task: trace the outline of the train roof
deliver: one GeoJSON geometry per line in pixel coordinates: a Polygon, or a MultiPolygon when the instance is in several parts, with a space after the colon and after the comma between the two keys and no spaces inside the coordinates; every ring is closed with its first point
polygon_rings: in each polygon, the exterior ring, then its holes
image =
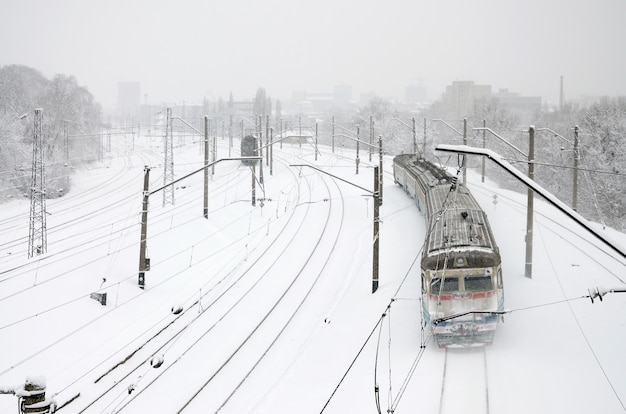
{"type": "Polygon", "coordinates": [[[470,192],[464,185],[456,185],[456,179],[445,170],[423,159],[418,159],[412,155],[401,155],[396,157],[394,161],[402,165],[407,169],[417,178],[417,182],[425,196],[428,217],[429,233],[424,251],[424,255],[436,254],[444,249],[463,250],[470,248],[497,252],[497,247],[488,222],[487,216],[470,192]]]}
{"type": "Polygon", "coordinates": [[[427,195],[428,210],[430,215],[429,224],[430,231],[427,242],[426,251],[429,253],[448,248],[455,249],[469,246],[474,247],[479,247],[491,250],[497,250],[486,215],[469,191],[464,186],[459,186],[452,191],[450,185],[439,185],[430,189],[427,195]]]}

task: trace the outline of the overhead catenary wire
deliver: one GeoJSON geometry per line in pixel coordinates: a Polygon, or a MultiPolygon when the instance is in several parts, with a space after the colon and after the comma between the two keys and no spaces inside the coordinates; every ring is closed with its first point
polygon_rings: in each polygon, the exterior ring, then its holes
{"type": "MultiPolygon", "coordinates": [[[[586,334],[579,319],[571,305],[571,301],[567,301],[568,308],[587,346],[593,357],[595,362],[598,366],[616,398],[624,411],[626,411],[626,407],[615,387],[615,386],[609,377],[600,360],[586,334]]],[[[545,250],[553,273],[557,281],[562,294],[565,296],[565,290],[562,284],[554,263],[552,259],[552,255],[547,247],[545,250]]],[[[546,244],[543,238],[543,234],[539,228],[539,233],[545,248],[546,244]]],[[[591,298],[591,294],[585,296],[591,298]]],[[[593,304],[593,297],[592,302],[593,304]]]]}

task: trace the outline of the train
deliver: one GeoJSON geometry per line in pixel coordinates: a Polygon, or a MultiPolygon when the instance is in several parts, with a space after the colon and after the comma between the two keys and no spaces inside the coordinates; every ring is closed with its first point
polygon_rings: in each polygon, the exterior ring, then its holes
{"type": "MultiPolygon", "coordinates": [[[[246,135],[241,141],[241,156],[244,157],[250,156],[250,157],[259,155],[257,153],[258,144],[257,141],[257,137],[250,135],[246,135]]],[[[257,160],[242,160],[242,164],[247,165],[255,165],[257,160]]]]}
{"type": "Polygon", "coordinates": [[[421,295],[424,318],[433,331],[433,336],[439,348],[484,346],[492,344],[498,321],[504,313],[504,291],[502,275],[501,256],[486,215],[467,187],[457,182],[456,177],[445,170],[424,159],[411,154],[394,156],[394,182],[399,185],[412,197],[426,219],[427,231],[421,257],[421,295]]]}

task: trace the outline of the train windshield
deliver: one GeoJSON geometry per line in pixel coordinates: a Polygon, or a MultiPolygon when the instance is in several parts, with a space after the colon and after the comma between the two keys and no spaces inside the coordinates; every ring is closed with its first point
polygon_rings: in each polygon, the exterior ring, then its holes
{"type": "Polygon", "coordinates": [[[459,290],[459,279],[455,277],[446,277],[444,280],[443,286],[441,286],[441,278],[435,278],[431,279],[431,293],[434,294],[456,292],[459,290]]]}
{"type": "Polygon", "coordinates": [[[484,291],[493,290],[493,285],[491,277],[492,276],[486,275],[482,276],[465,276],[464,281],[465,291],[470,292],[484,291]]]}

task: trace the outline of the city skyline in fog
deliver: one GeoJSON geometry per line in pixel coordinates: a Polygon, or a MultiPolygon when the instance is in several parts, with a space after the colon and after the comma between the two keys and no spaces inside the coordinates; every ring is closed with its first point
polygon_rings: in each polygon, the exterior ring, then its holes
{"type": "Polygon", "coordinates": [[[331,94],[336,85],[351,85],[354,99],[364,92],[387,98],[403,98],[406,86],[419,85],[426,87],[429,101],[438,99],[448,85],[457,80],[468,80],[528,96],[541,96],[544,102],[558,103],[562,75],[566,102],[581,96],[626,95],[626,56],[622,51],[626,33],[620,22],[626,14],[626,2],[620,0],[540,1],[455,0],[432,2],[417,0],[391,0],[387,2],[344,0],[299,1],[295,0],[238,1],[186,0],[174,3],[161,0],[103,1],[58,0],[53,2],[38,0],[0,0],[4,12],[0,29],[0,65],[21,64],[38,70],[49,79],[58,74],[73,75],[107,110],[116,106],[118,82],[140,82],[142,104],[146,95],[148,103],[195,102],[233,95],[236,100],[252,99],[260,86],[274,99],[288,100],[294,91],[331,94]]]}

